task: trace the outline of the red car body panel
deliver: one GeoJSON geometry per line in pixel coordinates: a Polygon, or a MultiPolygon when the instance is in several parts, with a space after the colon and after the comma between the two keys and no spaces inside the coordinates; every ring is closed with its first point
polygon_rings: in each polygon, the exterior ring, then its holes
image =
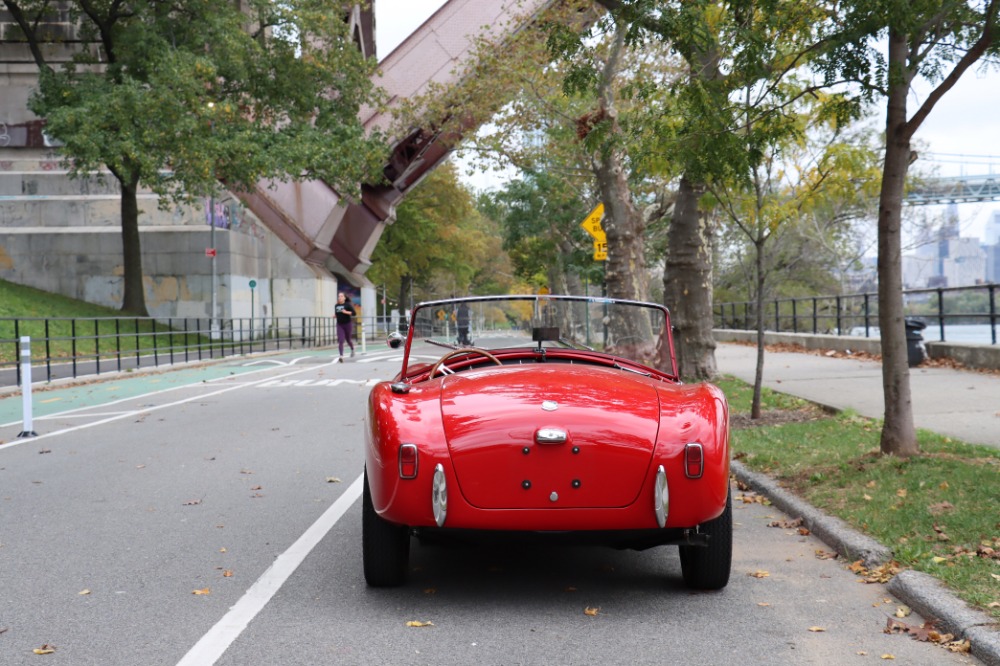
{"type": "Polygon", "coordinates": [[[725,508],[729,481],[728,415],[725,397],[711,384],[690,385],[611,367],[531,362],[523,365],[498,367],[489,365],[407,385],[407,392],[393,392],[391,382],[376,384],[369,398],[366,461],[375,511],[385,520],[414,527],[435,525],[430,499],[434,466],[441,464],[449,481],[447,527],[494,530],[629,530],[658,528],[652,505],[657,467],[665,469],[671,501],[665,528],[691,528],[719,516],[725,508]],[[414,444],[419,452],[416,478],[400,478],[398,455],[401,444],[414,444]],[[705,466],[700,478],[688,478],[685,472],[685,445],[701,444],[705,466]],[[535,434],[540,427],[565,430],[568,440],[555,444],[536,443],[535,434]],[[543,400],[558,403],[554,411],[542,410],[543,400]]]}

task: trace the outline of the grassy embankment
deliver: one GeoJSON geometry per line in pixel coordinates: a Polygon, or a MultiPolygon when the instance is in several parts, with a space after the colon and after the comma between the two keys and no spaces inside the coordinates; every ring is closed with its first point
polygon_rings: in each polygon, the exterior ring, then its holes
{"type": "Polygon", "coordinates": [[[111,358],[118,354],[129,355],[153,353],[154,349],[165,351],[174,345],[180,345],[184,339],[187,345],[209,345],[209,340],[193,333],[173,332],[167,327],[145,318],[122,319],[123,315],[119,310],[100,306],[0,280],[0,342],[0,367],[11,366],[16,362],[19,353],[18,338],[28,335],[32,340],[32,359],[37,362],[46,359],[94,358],[99,351],[102,358],[111,358]],[[19,319],[16,331],[13,318],[19,319]],[[45,343],[48,338],[48,354],[45,343]],[[151,333],[156,330],[156,339],[151,333]]]}

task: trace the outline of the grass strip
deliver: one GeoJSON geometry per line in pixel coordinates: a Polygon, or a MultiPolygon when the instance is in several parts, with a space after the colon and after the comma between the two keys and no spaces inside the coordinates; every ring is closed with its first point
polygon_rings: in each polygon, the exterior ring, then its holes
{"type": "Polygon", "coordinates": [[[921,455],[910,459],[881,455],[878,447],[882,422],[847,411],[833,416],[803,400],[764,389],[762,405],[765,413],[758,426],[748,422],[752,387],[741,381],[727,377],[717,383],[728,396],[734,425],[731,437],[733,456],[755,471],[767,474],[820,510],[837,517],[892,549],[899,565],[933,575],[954,590],[958,596],[1000,621],[1000,451],[991,447],[971,445],[927,431],[917,431],[921,455]]]}

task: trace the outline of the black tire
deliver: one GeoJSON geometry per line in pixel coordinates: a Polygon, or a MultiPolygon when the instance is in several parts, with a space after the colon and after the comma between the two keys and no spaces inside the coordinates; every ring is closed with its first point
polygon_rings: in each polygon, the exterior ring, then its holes
{"type": "Polygon", "coordinates": [[[709,536],[708,546],[680,546],[679,550],[682,572],[685,583],[690,588],[704,590],[719,590],[727,585],[730,577],[732,558],[732,500],[730,491],[724,512],[717,518],[701,525],[699,531],[709,536]]]}
{"type": "Polygon", "coordinates": [[[376,512],[373,505],[366,471],[365,470],[363,492],[363,525],[362,544],[364,573],[367,584],[373,587],[384,587],[399,586],[405,581],[408,565],[410,538],[409,528],[404,525],[396,525],[381,518],[376,512]]]}

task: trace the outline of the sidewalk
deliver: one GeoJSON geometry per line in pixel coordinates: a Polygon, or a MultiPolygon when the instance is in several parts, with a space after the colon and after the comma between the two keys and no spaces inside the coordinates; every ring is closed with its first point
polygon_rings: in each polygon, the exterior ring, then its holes
{"type": "MultiPolygon", "coordinates": [[[[916,367],[909,370],[915,426],[975,444],[982,444],[1000,448],[1000,376],[956,369],[916,367]]],[[[851,409],[864,416],[882,419],[884,412],[881,365],[874,361],[828,357],[810,353],[766,352],[764,359],[763,386],[838,409],[851,409]]],[[[753,384],[756,364],[756,347],[721,342],[716,349],[716,359],[719,372],[753,384]]]]}

